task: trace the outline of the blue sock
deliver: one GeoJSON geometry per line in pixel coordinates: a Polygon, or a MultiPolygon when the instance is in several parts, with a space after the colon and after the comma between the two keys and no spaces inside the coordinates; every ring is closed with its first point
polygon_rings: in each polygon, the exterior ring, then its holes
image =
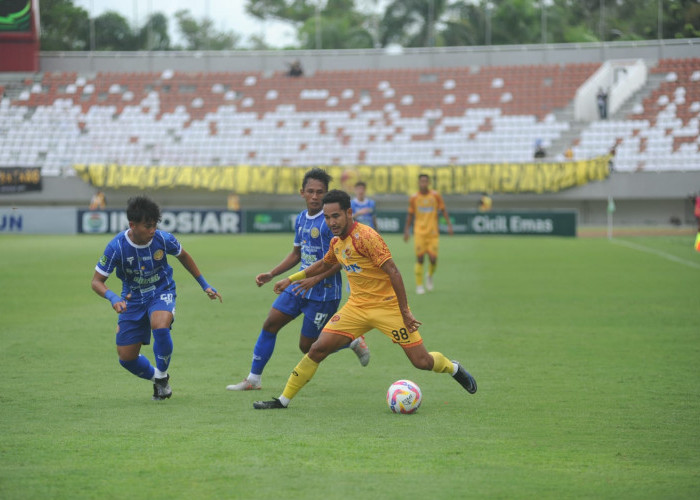
{"type": "Polygon", "coordinates": [[[251,368],[251,373],[259,375],[263,372],[265,366],[271,357],[275,346],[277,335],[263,329],[260,333],[258,339],[254,348],[252,365],[251,368]]]}
{"type": "Polygon", "coordinates": [[[153,350],[156,360],[156,367],[163,373],[167,372],[173,350],[173,344],[170,332],[170,328],[164,328],[160,329],[153,329],[153,335],[154,341],[153,346],[153,350]]]}
{"type": "Polygon", "coordinates": [[[135,359],[127,361],[119,360],[120,364],[131,373],[139,377],[150,381],[154,375],[154,368],[146,357],[142,355],[140,355],[135,359]]]}

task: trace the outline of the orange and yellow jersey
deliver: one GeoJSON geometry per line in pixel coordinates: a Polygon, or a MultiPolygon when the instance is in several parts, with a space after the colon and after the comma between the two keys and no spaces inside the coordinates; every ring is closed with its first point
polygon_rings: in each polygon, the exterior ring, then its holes
{"type": "Polygon", "coordinates": [[[381,269],[382,265],[392,258],[391,254],[384,240],[375,230],[355,221],[347,236],[342,239],[336,236],[331,240],[329,249],[324,258],[325,262],[332,265],[340,263],[346,271],[351,292],[348,302],[357,305],[378,305],[383,301],[390,300],[396,296],[388,274],[381,269]]]}
{"type": "Polygon", "coordinates": [[[436,191],[430,190],[425,194],[418,192],[410,197],[408,213],[413,215],[414,219],[413,227],[415,236],[439,235],[438,220],[439,212],[445,209],[445,205],[442,196],[436,191]]]}

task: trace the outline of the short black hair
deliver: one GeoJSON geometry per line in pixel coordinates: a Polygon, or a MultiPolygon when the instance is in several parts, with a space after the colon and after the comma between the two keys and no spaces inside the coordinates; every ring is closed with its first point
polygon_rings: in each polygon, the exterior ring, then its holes
{"type": "Polygon", "coordinates": [[[429,180],[430,180],[430,176],[429,175],[425,173],[420,173],[422,174],[419,174],[418,178],[421,179],[419,178],[425,177],[429,180]]]}
{"type": "Polygon", "coordinates": [[[351,200],[349,195],[345,191],[334,189],[325,194],[322,200],[322,204],[339,203],[341,210],[347,210],[351,208],[351,200]]]}
{"type": "Polygon", "coordinates": [[[137,196],[129,199],[127,205],[127,218],[129,222],[139,223],[144,222],[155,222],[157,223],[161,221],[161,215],[159,206],[149,198],[145,196],[137,196]]]}
{"type": "Polygon", "coordinates": [[[313,179],[318,180],[324,184],[327,191],[332,178],[324,169],[318,168],[313,168],[307,172],[304,176],[302,184],[302,190],[304,189],[309,179],[313,179]]]}
{"type": "Polygon", "coordinates": [[[359,187],[361,186],[366,188],[367,185],[366,184],[364,181],[359,181],[355,183],[355,187],[359,187]]]}

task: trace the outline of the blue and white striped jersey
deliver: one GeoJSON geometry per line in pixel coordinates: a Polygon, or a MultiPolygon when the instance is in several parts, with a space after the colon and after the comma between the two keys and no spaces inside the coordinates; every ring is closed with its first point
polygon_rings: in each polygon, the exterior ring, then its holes
{"type": "MultiPolygon", "coordinates": [[[[297,216],[295,223],[295,231],[294,246],[301,247],[301,263],[300,270],[305,269],[317,261],[322,260],[330,245],[333,234],[326,224],[322,211],[313,216],[309,216],[306,209],[297,216]]],[[[304,298],[318,301],[341,300],[342,274],[340,272],[323,280],[305,294],[304,298]]]]}
{"type": "Polygon", "coordinates": [[[167,255],[177,256],[182,252],[181,244],[172,234],[157,229],[153,238],[147,245],[136,245],[127,237],[128,229],[113,238],[108,244],[103,255],[99,260],[95,268],[97,272],[108,277],[115,269],[117,277],[122,281],[122,298],[131,293],[130,301],[140,303],[146,303],[153,297],[165,292],[173,293],[175,289],[175,283],[173,279],[173,269],[167,261],[167,255]]]}

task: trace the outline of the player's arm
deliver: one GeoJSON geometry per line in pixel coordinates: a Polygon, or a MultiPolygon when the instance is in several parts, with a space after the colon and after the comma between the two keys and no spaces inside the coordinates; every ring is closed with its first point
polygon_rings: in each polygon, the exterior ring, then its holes
{"type": "Polygon", "coordinates": [[[208,295],[211,300],[218,298],[220,302],[222,302],[222,298],[216,289],[207,283],[191,255],[183,249],[176,257],[185,268],[196,280],[200,285],[203,291],[208,295]]]}
{"type": "Polygon", "coordinates": [[[340,264],[333,264],[327,262],[323,259],[317,261],[310,266],[303,270],[293,274],[275,283],[274,288],[275,293],[279,294],[293,282],[305,280],[319,276],[327,277],[337,272],[340,268],[340,264]]]}
{"type": "Polygon", "coordinates": [[[409,332],[415,332],[422,323],[413,316],[408,305],[404,284],[400,273],[393,260],[394,259],[389,259],[381,265],[381,269],[387,274],[394,290],[403,319],[405,325],[409,332]]]}
{"type": "Polygon", "coordinates": [[[410,238],[410,229],[411,225],[413,222],[413,215],[414,214],[409,211],[407,214],[406,219],[403,238],[406,243],[410,238]]]}
{"type": "Polygon", "coordinates": [[[290,253],[276,266],[268,272],[259,274],[256,277],[256,283],[258,287],[270,281],[275,277],[285,272],[294,267],[301,262],[301,247],[295,245],[290,253]]]}
{"type": "Polygon", "coordinates": [[[95,270],[91,283],[92,289],[100,296],[110,301],[115,312],[120,313],[126,311],[127,306],[125,300],[107,287],[106,284],[107,277],[96,271],[95,270]]]}
{"type": "Polygon", "coordinates": [[[293,286],[292,291],[297,295],[305,293],[311,289],[323,280],[339,272],[342,266],[338,263],[330,267],[329,269],[311,277],[307,277],[293,282],[293,286]]]}
{"type": "Polygon", "coordinates": [[[448,233],[451,235],[455,234],[454,233],[450,218],[449,217],[446,207],[443,206],[442,213],[446,221],[448,229],[448,233]]]}
{"type": "Polygon", "coordinates": [[[452,235],[454,234],[453,229],[449,215],[447,211],[446,206],[443,199],[441,195],[438,194],[438,201],[440,209],[446,221],[448,229],[448,233],[452,235]]]}

